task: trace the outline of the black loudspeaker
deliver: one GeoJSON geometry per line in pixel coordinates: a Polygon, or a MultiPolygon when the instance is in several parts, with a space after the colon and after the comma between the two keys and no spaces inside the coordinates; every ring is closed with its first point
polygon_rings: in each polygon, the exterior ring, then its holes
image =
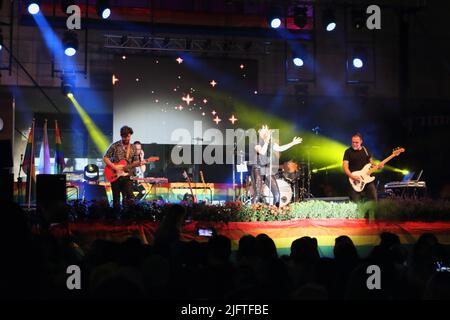
{"type": "Polygon", "coordinates": [[[45,174],[38,174],[36,182],[36,204],[38,208],[45,209],[51,208],[66,203],[66,175],[61,174],[57,175],[45,174]]]}
{"type": "Polygon", "coordinates": [[[6,202],[13,202],[13,193],[14,179],[14,175],[9,173],[5,171],[0,170],[0,200],[6,202]]]}
{"type": "Polygon", "coordinates": [[[104,185],[93,184],[89,184],[85,182],[83,185],[83,197],[82,195],[83,200],[88,201],[104,202],[108,202],[107,194],[106,193],[106,189],[104,185]]]}
{"type": "Polygon", "coordinates": [[[12,148],[11,140],[0,140],[0,169],[4,169],[13,167],[13,163],[12,148]]]}

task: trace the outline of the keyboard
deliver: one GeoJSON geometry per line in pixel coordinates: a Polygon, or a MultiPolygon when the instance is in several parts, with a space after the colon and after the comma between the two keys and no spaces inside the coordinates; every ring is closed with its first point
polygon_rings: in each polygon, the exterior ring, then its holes
{"type": "Polygon", "coordinates": [[[385,189],[400,188],[426,188],[426,182],[424,181],[410,181],[402,182],[404,181],[400,181],[396,182],[390,182],[384,185],[385,189]]]}
{"type": "Polygon", "coordinates": [[[131,180],[143,183],[155,184],[159,184],[168,183],[168,179],[163,177],[145,177],[147,178],[132,177],[131,180]]]}

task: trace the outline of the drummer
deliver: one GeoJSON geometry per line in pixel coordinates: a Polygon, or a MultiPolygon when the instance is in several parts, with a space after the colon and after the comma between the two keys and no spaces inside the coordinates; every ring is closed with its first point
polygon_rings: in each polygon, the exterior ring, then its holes
{"type": "Polygon", "coordinates": [[[295,180],[299,178],[299,167],[297,163],[293,160],[292,159],[283,164],[284,170],[283,174],[284,178],[291,181],[295,180]]]}

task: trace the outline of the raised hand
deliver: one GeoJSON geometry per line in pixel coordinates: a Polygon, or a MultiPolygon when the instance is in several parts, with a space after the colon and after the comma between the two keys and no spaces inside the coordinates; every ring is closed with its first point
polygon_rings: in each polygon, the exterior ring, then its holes
{"type": "Polygon", "coordinates": [[[303,139],[299,137],[294,137],[292,141],[292,142],[294,145],[302,143],[303,139]]]}

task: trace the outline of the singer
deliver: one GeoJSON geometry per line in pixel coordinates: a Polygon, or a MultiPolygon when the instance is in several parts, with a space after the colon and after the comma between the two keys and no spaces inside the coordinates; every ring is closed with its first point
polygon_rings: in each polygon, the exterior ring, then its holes
{"type": "Polygon", "coordinates": [[[263,182],[268,186],[273,196],[273,204],[279,207],[280,203],[280,194],[278,185],[275,177],[273,164],[278,163],[279,153],[285,151],[302,142],[302,138],[298,137],[293,138],[292,142],[281,146],[276,142],[274,140],[272,136],[273,130],[269,129],[267,125],[263,125],[258,131],[259,137],[259,143],[255,146],[256,156],[256,160],[252,168],[252,179],[254,191],[254,197],[252,202],[255,203],[261,202],[262,194],[263,182]]]}

